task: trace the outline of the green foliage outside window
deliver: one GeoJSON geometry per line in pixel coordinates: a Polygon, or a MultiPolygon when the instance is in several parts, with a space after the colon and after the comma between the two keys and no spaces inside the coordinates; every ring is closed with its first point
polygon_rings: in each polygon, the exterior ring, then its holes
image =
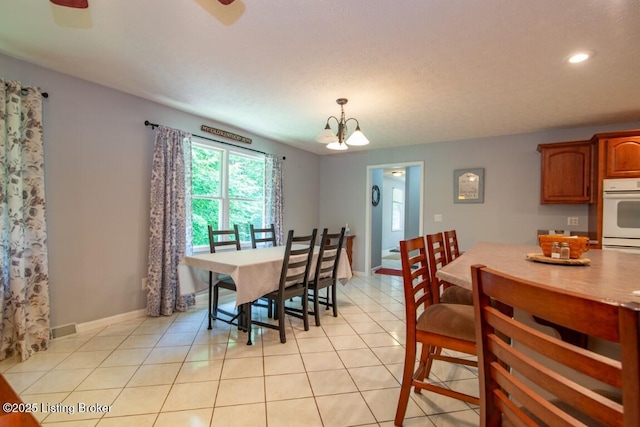
{"type": "Polygon", "coordinates": [[[250,241],[249,222],[257,227],[263,227],[264,197],[264,159],[230,153],[228,157],[228,194],[225,199],[225,190],[222,177],[223,165],[223,150],[199,146],[194,144],[192,148],[192,202],[193,242],[194,246],[209,245],[207,225],[212,225],[213,229],[230,228],[236,223],[239,227],[242,241],[250,241]],[[224,215],[224,200],[228,200],[228,215],[224,215]],[[228,224],[223,224],[223,217],[228,217],[228,224]]]}

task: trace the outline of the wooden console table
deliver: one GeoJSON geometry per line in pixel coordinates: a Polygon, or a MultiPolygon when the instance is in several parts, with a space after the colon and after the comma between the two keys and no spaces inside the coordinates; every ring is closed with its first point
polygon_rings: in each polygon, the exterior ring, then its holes
{"type": "Polygon", "coordinates": [[[352,261],[353,241],[356,236],[354,235],[345,236],[346,241],[345,246],[345,247],[349,261],[349,264],[352,270],[352,261]]]}

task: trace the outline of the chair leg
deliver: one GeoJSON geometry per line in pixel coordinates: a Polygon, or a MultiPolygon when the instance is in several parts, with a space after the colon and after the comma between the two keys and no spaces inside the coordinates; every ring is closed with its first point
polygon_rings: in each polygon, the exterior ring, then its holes
{"type": "Polygon", "coordinates": [[[208,297],[208,329],[212,329],[212,282],[211,277],[212,273],[210,272],[209,290],[208,297]]]}
{"type": "Polygon", "coordinates": [[[285,322],[285,305],[284,299],[279,300],[277,306],[278,319],[280,338],[281,343],[286,343],[285,322]]]}
{"type": "MultiPolygon", "coordinates": [[[[435,353],[439,348],[432,346],[423,344],[422,347],[419,360],[418,367],[414,374],[414,379],[421,381],[425,381],[424,380],[426,376],[428,378],[432,363],[431,354],[435,353]]],[[[420,390],[416,388],[415,392],[420,394],[420,390]]]]}
{"type": "Polygon", "coordinates": [[[410,337],[407,337],[407,344],[405,352],[405,357],[403,375],[398,404],[394,424],[396,426],[402,426],[407,407],[412,383],[414,366],[416,355],[416,341],[410,337]]]}
{"type": "MultiPolygon", "coordinates": [[[[424,382],[425,378],[429,378],[430,372],[432,367],[434,355],[439,355],[441,351],[441,348],[434,346],[428,346],[423,344],[418,366],[418,367],[414,374],[414,379],[421,382],[424,382]]],[[[414,393],[421,395],[422,389],[418,387],[414,387],[414,393]]]]}
{"type": "MultiPolygon", "coordinates": [[[[302,313],[304,326],[304,330],[307,331],[309,330],[308,309],[309,302],[308,297],[308,290],[307,288],[302,296],[301,295],[302,301],[302,313]]],[[[316,316],[318,316],[318,311],[316,308],[316,316]]],[[[317,300],[317,298],[314,299],[317,300]]]]}
{"type": "Polygon", "coordinates": [[[212,317],[215,321],[217,319],[219,300],[219,288],[216,284],[213,287],[213,310],[212,317]]]}
{"type": "MultiPolygon", "coordinates": [[[[245,320],[244,318],[245,325],[247,332],[248,338],[247,345],[252,345],[252,304],[250,303],[246,303],[248,304],[244,304],[245,320]]],[[[243,309],[239,307],[239,311],[243,309]]]]}
{"type": "Polygon", "coordinates": [[[335,282],[331,287],[332,301],[333,313],[333,317],[338,317],[337,300],[337,287],[335,282]]]}
{"type": "Polygon", "coordinates": [[[425,354],[421,355],[420,365],[424,364],[423,375],[420,379],[422,382],[425,378],[429,378],[431,369],[433,364],[434,356],[438,356],[441,354],[442,348],[433,346],[431,347],[426,355],[425,354]]]}
{"type": "Polygon", "coordinates": [[[316,288],[313,289],[314,294],[313,301],[314,307],[315,325],[317,326],[321,326],[319,311],[319,290],[316,288]]]}

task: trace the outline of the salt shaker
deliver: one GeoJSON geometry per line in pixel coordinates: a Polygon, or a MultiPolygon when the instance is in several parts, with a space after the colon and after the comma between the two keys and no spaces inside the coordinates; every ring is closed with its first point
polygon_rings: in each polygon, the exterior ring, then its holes
{"type": "Polygon", "coordinates": [[[570,247],[569,243],[565,242],[563,242],[560,247],[560,258],[563,259],[570,259],[570,247]]]}
{"type": "Polygon", "coordinates": [[[558,259],[560,259],[560,256],[561,254],[559,242],[553,242],[552,245],[551,254],[551,258],[558,259]]]}

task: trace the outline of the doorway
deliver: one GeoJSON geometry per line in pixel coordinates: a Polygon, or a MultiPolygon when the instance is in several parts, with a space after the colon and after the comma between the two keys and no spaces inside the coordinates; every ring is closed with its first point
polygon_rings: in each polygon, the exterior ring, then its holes
{"type": "MultiPolygon", "coordinates": [[[[382,265],[382,251],[390,248],[383,248],[383,232],[392,239],[403,239],[423,235],[424,162],[401,162],[367,166],[366,174],[367,192],[365,212],[365,274],[372,275],[373,269],[382,265]],[[385,171],[389,173],[396,171],[404,171],[404,188],[399,184],[392,184],[401,181],[388,179],[385,185],[385,171]],[[375,207],[372,202],[376,197],[375,185],[380,193],[379,202],[375,207]],[[398,230],[398,214],[399,208],[403,210],[401,226],[398,230]],[[404,197],[400,199],[397,195],[394,204],[394,193],[398,195],[402,192],[404,197]],[[397,207],[401,199],[402,206],[397,207]]],[[[389,246],[389,238],[387,238],[384,246],[389,246]]]]}

